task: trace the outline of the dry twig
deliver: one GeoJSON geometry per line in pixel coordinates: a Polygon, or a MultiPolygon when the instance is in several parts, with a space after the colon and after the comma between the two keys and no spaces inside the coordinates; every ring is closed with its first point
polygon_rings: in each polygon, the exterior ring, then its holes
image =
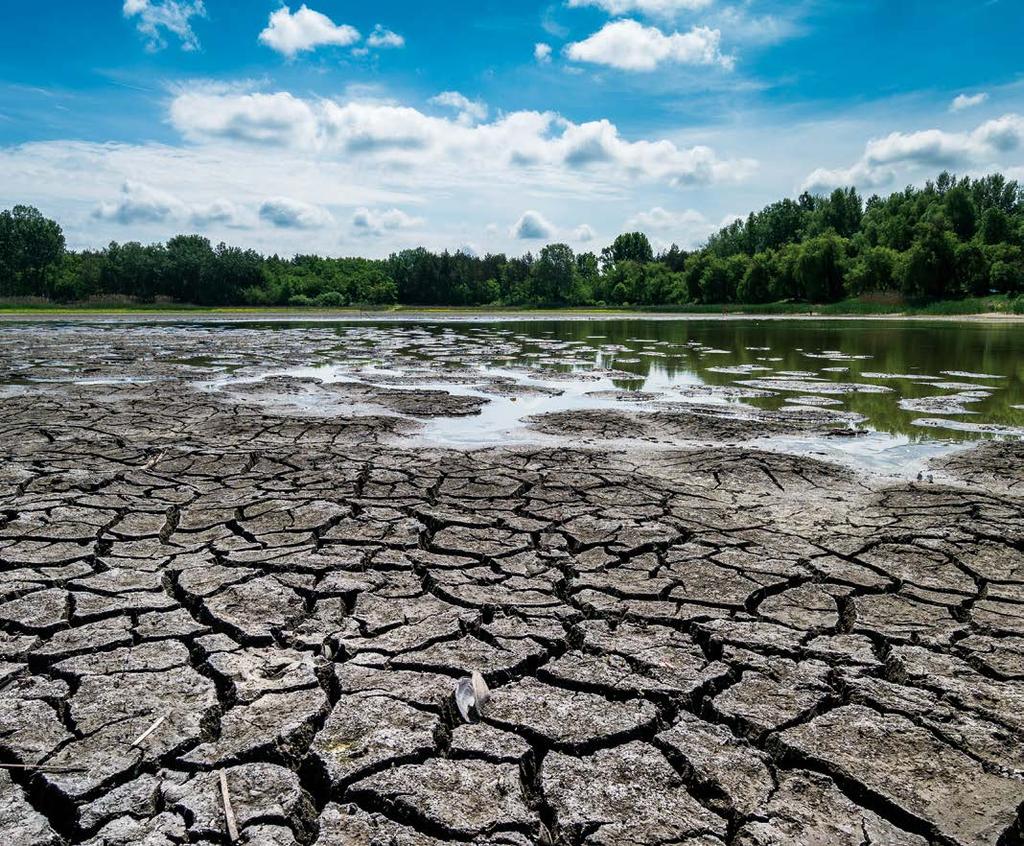
{"type": "Polygon", "coordinates": [[[229,842],[234,842],[238,840],[239,834],[236,819],[231,805],[226,774],[225,770],[220,770],[219,775],[220,787],[221,791],[228,837],[229,842]]]}
{"type": "Polygon", "coordinates": [[[160,716],[154,723],[132,742],[131,747],[136,747],[142,744],[166,719],[166,716],[160,716]]]}

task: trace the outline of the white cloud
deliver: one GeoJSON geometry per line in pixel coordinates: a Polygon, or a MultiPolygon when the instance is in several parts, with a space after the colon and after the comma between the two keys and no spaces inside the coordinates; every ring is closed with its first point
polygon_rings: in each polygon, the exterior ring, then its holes
{"type": "Polygon", "coordinates": [[[231,227],[244,227],[250,224],[246,222],[251,215],[234,203],[226,200],[217,200],[208,204],[194,206],[190,216],[190,223],[201,228],[206,228],[212,225],[219,224],[231,227]]]}
{"type": "Polygon", "coordinates": [[[542,42],[539,42],[534,45],[534,57],[537,62],[543,64],[547,64],[551,62],[552,49],[550,45],[542,42]]]}
{"type": "Polygon", "coordinates": [[[639,212],[626,223],[627,230],[662,231],[685,228],[695,225],[705,225],[707,221],[703,214],[695,210],[690,209],[679,212],[669,211],[661,207],[655,207],[647,212],[639,212]]]}
{"type": "Polygon", "coordinates": [[[430,102],[435,104],[453,109],[457,114],[459,124],[470,126],[485,120],[488,114],[488,106],[480,100],[473,101],[457,91],[445,91],[431,98],[430,102]]]}
{"type": "Polygon", "coordinates": [[[892,183],[896,175],[892,169],[871,168],[863,162],[859,162],[847,168],[817,168],[809,174],[801,185],[801,190],[816,194],[827,193],[838,187],[855,186],[864,190],[873,190],[882,188],[892,183]]]}
{"type": "Polygon", "coordinates": [[[654,16],[669,17],[685,12],[690,12],[703,9],[711,5],[715,0],[568,0],[568,7],[578,7],[593,6],[601,8],[609,14],[617,16],[634,12],[654,16]]]}
{"type": "MultiPolygon", "coordinates": [[[[0,208],[27,201],[60,221],[72,248],[94,248],[113,240],[159,241],[181,232],[199,231],[211,238],[272,254],[308,253],[383,256],[414,242],[439,251],[469,241],[483,251],[516,253],[537,242],[512,238],[510,210],[537,209],[549,221],[571,221],[564,229],[550,225],[554,239],[578,244],[576,225],[586,221],[602,238],[621,231],[623,205],[646,209],[685,189],[694,202],[735,206],[738,190],[746,209],[751,188],[729,188],[753,170],[753,161],[725,157],[700,144],[698,130],[688,132],[689,141],[624,136],[608,121],[575,124],[552,112],[506,112],[471,127],[459,123],[456,117],[396,104],[383,89],[351,89],[340,101],[258,92],[242,83],[225,86],[191,80],[170,95],[168,124],[185,135],[173,142],[105,143],[58,140],[0,147],[0,208]],[[369,209],[368,223],[383,235],[361,238],[352,220],[355,209],[369,209]],[[395,209],[426,218],[418,227],[404,227],[398,216],[376,217],[395,209]],[[279,197],[303,203],[303,207],[267,201],[279,197]],[[138,186],[123,191],[126,181],[138,186]],[[484,230],[494,220],[502,225],[484,230]]],[[[791,187],[795,171],[773,172],[766,175],[786,182],[768,196],[791,187]]]]}
{"type": "Polygon", "coordinates": [[[331,214],[323,207],[287,197],[279,197],[265,200],[259,207],[259,216],[262,221],[276,227],[286,229],[316,229],[330,225],[333,221],[331,214]]]}
{"type": "Polygon", "coordinates": [[[593,241],[596,237],[596,231],[588,224],[582,224],[573,230],[573,240],[578,242],[585,243],[593,241]]]}
{"type": "Polygon", "coordinates": [[[323,156],[364,157],[406,168],[438,168],[445,163],[467,177],[493,178],[496,174],[529,168],[544,176],[548,188],[557,186],[558,180],[583,170],[616,183],[638,179],[678,184],[703,184],[744,179],[757,165],[752,159],[721,160],[709,146],[681,148],[669,140],[624,140],[615,125],[606,120],[576,124],[550,112],[511,112],[491,122],[473,125],[467,105],[480,114],[481,106],[452,91],[440,96],[449,104],[463,110],[455,120],[429,116],[413,108],[384,102],[304,100],[287,93],[221,93],[200,91],[176,95],[170,107],[170,121],[188,140],[199,143],[240,142],[258,145],[271,145],[323,156]]]}
{"type": "Polygon", "coordinates": [[[123,184],[121,195],[115,202],[102,202],[93,214],[99,219],[112,221],[125,225],[140,223],[162,222],[171,219],[181,219],[187,216],[187,210],[185,204],[171,194],[141,183],[128,180],[123,184]]]}
{"type": "Polygon", "coordinates": [[[93,218],[126,226],[133,226],[162,223],[205,227],[213,222],[232,227],[244,226],[244,213],[235,204],[223,199],[217,199],[208,203],[188,204],[171,193],[135,180],[126,180],[122,186],[120,196],[114,201],[103,201],[93,211],[93,218]]]}
{"type": "Polygon", "coordinates": [[[950,111],[956,112],[971,108],[982,104],[988,100],[989,96],[987,93],[981,92],[973,95],[961,94],[953,99],[950,105],[950,111]]]}
{"type": "Polygon", "coordinates": [[[879,188],[892,183],[900,171],[926,169],[933,172],[943,168],[964,168],[987,163],[995,163],[999,156],[1014,152],[1024,144],[1024,117],[1017,114],[1009,114],[986,122],[969,132],[950,132],[934,129],[908,133],[894,132],[885,137],[870,140],[861,159],[848,168],[830,169],[820,168],[812,172],[804,182],[804,190],[819,192],[848,185],[869,189],[879,188]]]}
{"type": "Polygon", "coordinates": [[[352,45],[360,39],[360,33],[353,27],[345,24],[337,25],[327,16],[311,9],[304,4],[293,14],[288,6],[283,6],[270,15],[268,25],[259,35],[259,41],[277,52],[290,58],[300,52],[313,50],[320,46],[330,45],[344,47],[352,45]]]}
{"type": "Polygon", "coordinates": [[[648,211],[638,213],[625,222],[625,229],[631,231],[641,231],[648,235],[653,242],[666,247],[672,242],[686,249],[694,248],[705,241],[708,237],[733,221],[736,217],[730,214],[716,223],[710,220],[701,212],[693,209],[675,211],[656,206],[648,211]]]}
{"type": "Polygon", "coordinates": [[[191,26],[191,18],[196,17],[203,17],[206,13],[203,0],[161,0],[124,0],[123,13],[126,19],[135,19],[138,31],[147,38],[146,48],[153,53],[167,46],[163,31],[175,35],[180,40],[182,49],[190,52],[199,48],[199,42],[191,26]]]}
{"type": "Polygon", "coordinates": [[[381,24],[377,24],[367,39],[367,46],[378,49],[395,48],[401,48],[405,46],[405,41],[404,37],[388,29],[384,28],[381,24]]]}
{"type": "Polygon", "coordinates": [[[529,210],[524,212],[510,230],[510,236],[517,240],[540,240],[553,238],[556,230],[554,226],[538,212],[529,210]]]}
{"type": "Polygon", "coordinates": [[[645,26],[631,19],[610,21],[600,30],[583,41],[571,43],[565,48],[566,55],[574,61],[602,65],[630,71],[652,71],[665,63],[707,66],[714,64],[730,70],[734,65],[734,58],[721,52],[721,34],[719,30],[696,26],[686,33],[677,32],[667,35],[657,28],[645,26]]]}
{"type": "Polygon", "coordinates": [[[353,215],[351,223],[356,234],[370,236],[377,236],[393,231],[419,228],[424,222],[423,218],[412,217],[400,209],[394,208],[387,210],[372,210],[364,207],[358,209],[353,215]]]}
{"type": "Polygon", "coordinates": [[[217,138],[280,146],[313,148],[321,125],[312,104],[284,92],[269,94],[227,94],[214,91],[200,90],[192,93],[183,92],[174,97],[170,110],[171,123],[188,139],[197,141],[217,138]]]}
{"type": "Polygon", "coordinates": [[[778,7],[772,14],[756,14],[749,4],[725,6],[715,11],[704,23],[727,33],[732,43],[766,46],[777,44],[795,36],[807,32],[808,26],[804,19],[813,5],[800,2],[778,7]]]}

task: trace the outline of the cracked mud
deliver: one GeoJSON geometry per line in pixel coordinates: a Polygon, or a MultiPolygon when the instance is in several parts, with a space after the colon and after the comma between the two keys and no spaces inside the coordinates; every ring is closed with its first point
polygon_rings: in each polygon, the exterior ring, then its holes
{"type": "MultiPolygon", "coordinates": [[[[256,371],[260,353],[277,366],[308,364],[299,340],[232,350],[209,334],[163,333],[161,349],[130,329],[80,330],[71,344],[41,332],[0,349],[0,366],[34,380],[0,395],[0,761],[0,828],[13,846],[228,843],[218,773],[225,773],[241,843],[262,845],[629,844],[689,846],[1021,844],[1024,795],[1024,449],[1019,442],[989,442],[934,462],[935,482],[898,482],[806,458],[726,444],[697,449],[649,448],[693,433],[705,441],[745,441],[750,426],[830,433],[835,414],[808,406],[739,423],[715,410],[560,412],[535,424],[563,441],[468,451],[399,445],[425,418],[473,415],[483,402],[437,386],[334,384],[332,413],[310,414],[260,401],[259,390],[207,389],[199,355],[256,371]],[[477,669],[493,692],[480,721],[464,725],[450,699],[455,682],[477,669]],[[579,446],[579,434],[617,439],[615,449],[579,446]]],[[[285,379],[275,393],[319,392],[314,380],[285,379]]],[[[515,396],[516,386],[492,380],[489,390],[515,396]]]]}

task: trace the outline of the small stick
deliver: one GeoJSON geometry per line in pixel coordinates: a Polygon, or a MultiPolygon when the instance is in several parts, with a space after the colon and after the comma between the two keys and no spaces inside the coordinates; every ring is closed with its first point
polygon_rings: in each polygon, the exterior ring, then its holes
{"type": "Polygon", "coordinates": [[[149,470],[162,460],[165,456],[165,452],[162,452],[142,466],[141,470],[149,470]]]}
{"type": "Polygon", "coordinates": [[[161,716],[147,729],[131,743],[130,747],[136,747],[142,744],[166,719],[166,716],[161,716]]]}
{"type": "Polygon", "coordinates": [[[231,804],[228,790],[228,786],[226,774],[225,770],[219,770],[219,777],[220,785],[229,842],[234,842],[238,840],[239,836],[236,820],[231,804]]]}
{"type": "Polygon", "coordinates": [[[82,767],[68,767],[52,766],[44,764],[0,764],[0,769],[34,770],[44,772],[65,773],[88,772],[88,768],[82,767]]]}

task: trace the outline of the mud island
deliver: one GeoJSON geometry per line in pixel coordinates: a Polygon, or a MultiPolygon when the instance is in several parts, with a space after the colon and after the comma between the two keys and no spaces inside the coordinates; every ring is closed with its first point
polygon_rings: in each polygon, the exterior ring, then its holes
{"type": "MultiPolygon", "coordinates": [[[[765,438],[809,438],[820,446],[868,436],[865,416],[821,399],[893,391],[882,375],[850,374],[839,353],[807,359],[807,372],[778,376],[782,364],[729,365],[711,345],[697,351],[733,381],[716,386],[689,383],[659,404],[656,390],[630,395],[614,362],[582,371],[601,341],[540,350],[530,371],[488,369],[511,331],[436,330],[412,353],[385,330],[215,328],[111,325],[0,330],[0,597],[0,828],[16,846],[236,843],[282,846],[485,844],[684,844],[688,846],[1020,844],[1024,774],[1024,446],[1012,437],[921,456],[921,471],[901,476],[775,448],[765,438]],[[499,404],[522,410],[507,443],[463,448],[429,436],[485,416],[499,404]],[[486,679],[491,698],[467,723],[451,702],[456,683],[476,670],[486,679]],[[528,409],[529,401],[564,398],[572,383],[579,389],[563,407],[528,409]],[[765,407],[750,403],[780,391],[799,398],[765,407]],[[317,370],[344,357],[345,372],[317,370]]],[[[925,376],[953,384],[922,409],[929,417],[981,399],[974,374],[925,376]]],[[[649,342],[641,339],[613,352],[636,360],[649,342]]]]}

